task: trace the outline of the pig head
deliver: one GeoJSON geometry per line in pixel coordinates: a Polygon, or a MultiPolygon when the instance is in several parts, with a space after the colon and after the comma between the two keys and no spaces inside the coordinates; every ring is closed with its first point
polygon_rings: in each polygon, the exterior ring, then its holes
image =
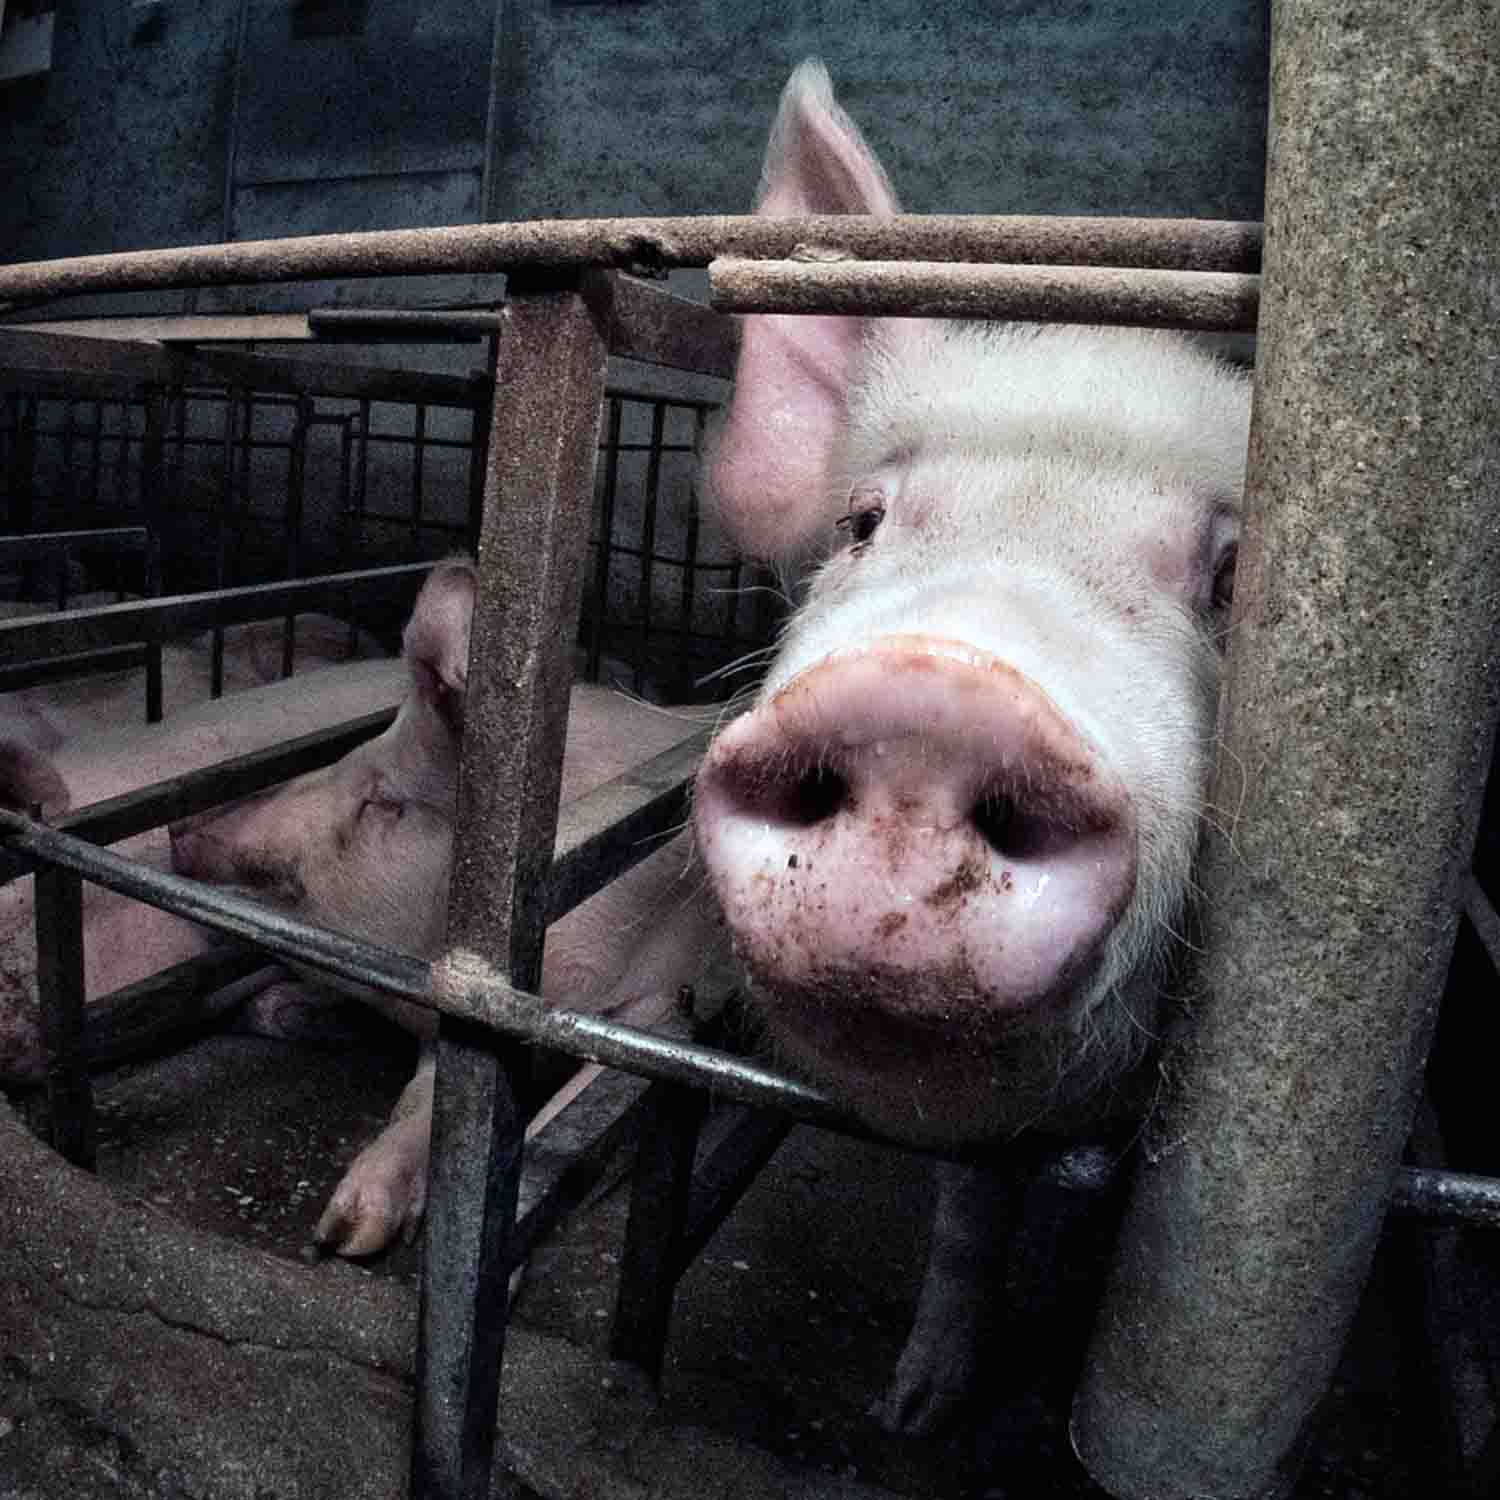
{"type": "MultiPolygon", "coordinates": [[[[1248,382],[1175,335],[1119,330],[809,316],[745,318],[737,385],[709,479],[723,522],[746,550],[800,570],[802,601],[753,707],[718,736],[698,777],[694,826],[704,865],[777,1047],[879,1129],[926,1144],[994,1139],[1039,1122],[1066,1129],[1109,1109],[1155,1037],[1164,977],[1185,916],[1202,809],[1247,443],[1248,382]]],[[[764,171],[760,213],[897,213],[888,179],[833,96],[821,66],[800,67],[784,92],[764,171]]]]}
{"type": "MultiPolygon", "coordinates": [[[[232,886],[293,916],[417,955],[437,956],[444,939],[475,578],[472,565],[456,559],[438,566],[423,587],[403,639],[409,687],[393,726],[334,765],[302,777],[271,793],[179,824],[172,829],[174,868],[187,876],[232,886]]],[[[710,948],[710,916],[681,882],[687,842],[680,839],[653,854],[561,921],[548,933],[541,991],[576,1008],[611,1011],[644,1024],[667,1008],[681,983],[691,983],[710,948]]],[[[385,1129],[352,1163],[318,1224],[318,1239],[343,1254],[366,1255],[415,1232],[424,1209],[434,1069],[430,1046],[385,1129]]],[[[582,683],[573,689],[562,790],[566,801],[695,733],[693,721],[582,683]]],[[[434,1013],[368,990],[356,992],[429,1042],[436,1030],[434,1013]]]]}

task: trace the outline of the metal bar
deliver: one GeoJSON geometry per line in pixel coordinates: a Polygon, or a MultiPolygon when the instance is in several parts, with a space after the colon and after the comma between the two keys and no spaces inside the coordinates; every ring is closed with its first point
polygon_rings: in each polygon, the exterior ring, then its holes
{"type": "Polygon", "coordinates": [[[365,592],[419,583],[433,564],[422,562],[228,589],[71,611],[64,615],[31,616],[0,623],[0,663],[24,662],[62,652],[80,652],[142,641],[156,632],[189,631],[269,617],[295,607],[297,611],[334,609],[349,591],[365,592]]]}
{"type": "Polygon", "coordinates": [[[733,322],[716,312],[633,277],[616,274],[608,278],[608,304],[601,311],[611,354],[728,380],[733,378],[738,346],[738,331],[733,322]]]}
{"type": "Polygon", "coordinates": [[[1495,970],[1500,974],[1500,916],[1486,896],[1477,878],[1471,874],[1466,885],[1464,899],[1464,912],[1495,970]]]}
{"type": "Polygon", "coordinates": [[[683,1275],[788,1135],[795,1121],[783,1111],[738,1109],[733,1122],[706,1153],[694,1176],[684,1225],[678,1242],[678,1261],[671,1271],[675,1280],[683,1275]]]}
{"type": "Polygon", "coordinates": [[[1191,1032],[1164,1064],[1170,1094],[1148,1141],[1073,1420],[1074,1444],[1097,1480],[1118,1497],[1285,1494],[1356,1306],[1391,1191],[1454,938],[1500,699],[1500,535],[1493,512],[1500,481],[1500,367],[1493,338],[1500,301],[1494,194],[1476,190],[1500,155],[1494,62],[1472,39],[1493,17],[1483,5],[1349,7],[1310,0],[1273,7],[1266,260],[1244,544],[1241,548],[1201,881],[1205,945],[1191,1032]]]}
{"type": "MultiPolygon", "coordinates": [[[[761,1108],[782,1109],[796,1118],[866,1140],[871,1132],[844,1114],[818,1089],[715,1049],[655,1035],[593,1016],[553,1007],[539,997],[518,990],[480,962],[445,959],[433,964],[292,920],[230,892],[156,870],[74,835],[0,808],[0,835],[7,847],[6,870],[25,860],[54,864],[104,886],[262,947],[290,961],[313,966],[358,984],[374,986],[417,1005],[462,1016],[525,1041],[644,1077],[710,1089],[717,1097],[761,1108]]],[[[1391,1211],[1492,1226],[1500,1179],[1465,1174],[1404,1170],[1398,1173],[1391,1211]]],[[[1121,1153],[1082,1146],[1056,1156],[1051,1175],[1076,1190],[1104,1189],[1114,1180],[1121,1153]]],[[[964,1154],[971,1159],[1014,1156],[1013,1147],[964,1154]]],[[[191,810],[215,804],[217,794],[183,804],[191,810]]],[[[78,822],[128,799],[122,798],[85,811],[78,822]]],[[[126,822],[128,828],[154,825],[126,822]]]]}
{"type": "Polygon", "coordinates": [[[695,458],[690,484],[682,563],[683,573],[681,584],[679,623],[680,636],[684,646],[693,639],[693,622],[695,610],[697,577],[700,570],[699,549],[701,514],[699,480],[708,420],[707,410],[694,409],[694,437],[692,448],[695,458]]]}
{"type": "MultiPolygon", "coordinates": [[[[495,402],[488,456],[449,915],[449,941],[534,989],[539,979],[546,918],[537,897],[553,853],[573,647],[581,595],[606,357],[605,341],[577,281],[531,286],[512,278],[494,375],[495,402]]],[[[527,1063],[521,1048],[445,1017],[440,1029],[417,1361],[418,1387],[412,1462],[413,1495],[476,1500],[489,1494],[507,1306],[507,1279],[524,1129],[517,1098],[527,1063]]]]}
{"type": "Polygon", "coordinates": [[[53,556],[60,552],[65,553],[80,545],[101,549],[137,550],[146,548],[148,537],[147,527],[142,526],[119,527],[0,536],[0,566],[23,560],[53,556]]]}
{"type": "Polygon", "coordinates": [[[414,422],[409,524],[409,538],[411,546],[415,549],[419,543],[423,516],[424,467],[426,438],[427,410],[426,405],[420,402],[415,405],[414,422]]]}
{"type": "Polygon", "coordinates": [[[655,542],[660,493],[661,456],[660,447],[664,431],[665,412],[661,402],[652,405],[651,445],[649,450],[641,528],[641,553],[636,626],[637,639],[632,687],[639,694],[643,686],[643,668],[647,657],[651,632],[656,561],[655,542]]]}
{"type": "MultiPolygon", "coordinates": [[[[345,724],[318,731],[99,802],[58,817],[54,832],[99,844],[114,843],[228,801],[253,794],[290,777],[335,762],[359,744],[387,728],[397,714],[395,707],[364,715],[345,724]]],[[[0,885],[30,872],[28,863],[0,849],[0,885]]]]}
{"type": "Polygon", "coordinates": [[[699,266],[721,257],[787,258],[807,245],[857,258],[1162,267],[1250,272],[1258,268],[1262,232],[1258,224],[1184,219],[1050,218],[898,215],[887,219],[829,215],[782,219],[745,216],[511,222],[237,242],[54,260],[0,267],[0,308],[89,293],[390,275],[610,266],[625,270],[699,266]]]}
{"type": "Polygon", "coordinates": [[[364,342],[391,339],[429,343],[442,342],[471,342],[498,335],[502,324],[502,314],[497,310],[456,310],[328,308],[311,308],[307,314],[307,326],[319,339],[364,342]]]}
{"type": "MultiPolygon", "coordinates": [[[[295,578],[300,575],[300,548],[304,514],[306,483],[306,452],[308,437],[314,414],[313,401],[303,396],[297,403],[288,456],[287,502],[286,577],[295,578]]],[[[295,663],[296,611],[288,611],[283,618],[281,677],[286,678],[293,674],[295,663]]]]}
{"type": "Polygon", "coordinates": [[[42,659],[14,666],[0,667],[0,693],[17,691],[33,686],[89,675],[140,668],[146,666],[149,647],[130,646],[104,650],[96,653],[83,653],[42,659]]]}
{"type": "MultiPolygon", "coordinates": [[[[471,437],[469,471],[469,502],[466,523],[466,546],[471,553],[477,551],[482,522],[491,424],[493,412],[493,399],[476,401],[471,420],[471,437]]],[[[492,339],[489,345],[488,369],[494,369],[496,340],[492,339]]]]}
{"type": "Polygon", "coordinates": [[[864,316],[898,316],[1078,322],[1218,331],[1254,331],[1259,297],[1258,276],[1215,272],[1063,266],[919,263],[879,264],[740,261],[718,260],[709,268],[711,306],[725,313],[833,313],[864,316]]]}
{"type": "Polygon", "coordinates": [[[589,681],[598,681],[601,667],[603,626],[609,613],[609,580],[613,554],[614,517],[618,486],[620,439],[623,410],[622,399],[612,395],[608,400],[606,439],[603,445],[604,468],[599,489],[599,520],[597,529],[593,593],[586,673],[589,681]]]}
{"type": "MultiPolygon", "coordinates": [[[[143,564],[142,592],[151,597],[160,596],[162,586],[162,538],[164,503],[166,396],[162,389],[154,388],[147,394],[140,483],[140,503],[147,520],[147,539],[143,564]]],[[[162,719],[164,690],[162,645],[159,634],[154,634],[146,648],[146,721],[154,724],[162,719]]]]}
{"type": "Polygon", "coordinates": [[[84,382],[88,389],[100,389],[113,396],[132,395],[145,385],[208,388],[232,387],[282,394],[408,401],[422,399],[434,404],[469,408],[477,398],[473,382],[465,377],[245,353],[223,349],[178,348],[125,340],[18,329],[0,325],[0,373],[18,382],[84,382]]]}
{"type": "Polygon", "coordinates": [[[668,1325],[677,1282],[687,1262],[683,1246],[693,1179],[693,1167],[707,1100],[700,1090],[656,1083],[649,1092],[636,1155],[632,1190],[611,1335],[610,1356],[641,1368],[654,1383],[660,1377],[668,1325]]]}
{"type": "Polygon", "coordinates": [[[34,918],[37,955],[37,984],[42,1036],[46,1057],[50,1144],[69,1162],[92,1171],[96,1156],[94,1104],[83,1043],[84,971],[82,881],[75,872],[51,867],[38,872],[34,886],[34,918]]]}

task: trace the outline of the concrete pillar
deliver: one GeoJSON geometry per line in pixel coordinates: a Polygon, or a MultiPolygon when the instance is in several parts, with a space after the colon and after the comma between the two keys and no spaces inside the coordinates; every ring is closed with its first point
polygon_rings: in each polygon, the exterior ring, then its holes
{"type": "Polygon", "coordinates": [[[1333,1372],[1366,1275],[1405,1137],[1457,920],[1496,712],[1500,554],[1500,222],[1494,165],[1500,160],[1499,18],[1494,3],[1282,0],[1274,7],[1266,251],[1249,493],[1203,874],[1206,949],[1192,1021],[1166,1055],[1165,1084],[1074,1414],[1074,1445],[1097,1481],[1121,1498],[1282,1496],[1290,1489],[1311,1415],[1333,1372]]]}

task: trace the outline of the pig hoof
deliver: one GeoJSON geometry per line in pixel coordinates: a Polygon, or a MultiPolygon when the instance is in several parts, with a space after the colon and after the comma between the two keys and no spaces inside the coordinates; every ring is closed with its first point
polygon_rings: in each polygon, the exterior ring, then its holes
{"type": "Polygon", "coordinates": [[[365,1152],[353,1163],[325,1209],[314,1232],[318,1244],[348,1258],[378,1254],[399,1237],[406,1243],[414,1241],[425,1207],[425,1170],[392,1174],[380,1163],[371,1164],[365,1152]]]}

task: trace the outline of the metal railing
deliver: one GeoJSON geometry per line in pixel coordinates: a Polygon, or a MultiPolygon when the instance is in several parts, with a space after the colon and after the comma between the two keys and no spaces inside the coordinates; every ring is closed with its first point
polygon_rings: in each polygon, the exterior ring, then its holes
{"type": "MultiPolygon", "coordinates": [[[[529,1040],[830,1124],[842,1124],[819,1091],[709,1049],[672,1043],[548,1007],[535,996],[542,931],[556,912],[557,775],[566,718],[567,646],[555,622],[576,618],[582,597],[605,355],[615,353],[721,374],[729,368],[729,339],[722,320],[593,266],[702,264],[751,255],[782,259],[803,243],[904,260],[1072,260],[1246,278],[1208,315],[1191,278],[1167,285],[1128,275],[1121,284],[1151,286],[1153,321],[1243,328],[1254,311],[1255,226],[994,220],[710,220],[501,225],[206,247],[0,269],[0,297],[14,303],[90,290],[458,269],[511,271],[505,333],[497,345],[467,717],[447,955],[428,965],[287,922],[171,877],[135,871],[62,835],[9,817],[13,847],[77,876],[87,875],[310,962],[378,984],[441,1012],[432,1176],[423,1278],[412,1492],[426,1497],[483,1494],[491,1467],[523,1125],[516,1107],[521,1041],[529,1040]]],[[[1073,270],[1050,277],[1045,307],[1018,281],[967,265],[942,278],[970,317],[1077,317],[1100,312],[1094,278],[1073,270]]],[[[1403,1204],[1495,1223],[1496,1185],[1445,1174],[1403,1177],[1403,1204]]],[[[674,781],[633,834],[680,817],[681,781],[674,781]]],[[[81,996],[76,976],[49,980],[59,1014],[75,1014],[81,996]]],[[[669,1276],[697,1228],[645,1262],[669,1276]]],[[[681,1173],[681,1133],[667,1132],[662,1183],[681,1173]]],[[[841,298],[883,276],[840,267],[841,298]]],[[[650,1318],[635,1356],[648,1362],[665,1325],[650,1318]]],[[[577,890],[626,862],[628,846],[592,868],[577,890]]],[[[739,1181],[758,1153],[752,1149],[718,1175],[739,1181]]],[[[798,311],[824,305],[821,293],[797,294],[798,311]]],[[[928,311],[905,296],[885,310],[928,311]]],[[[76,928],[76,903],[55,907],[76,928]]]]}

